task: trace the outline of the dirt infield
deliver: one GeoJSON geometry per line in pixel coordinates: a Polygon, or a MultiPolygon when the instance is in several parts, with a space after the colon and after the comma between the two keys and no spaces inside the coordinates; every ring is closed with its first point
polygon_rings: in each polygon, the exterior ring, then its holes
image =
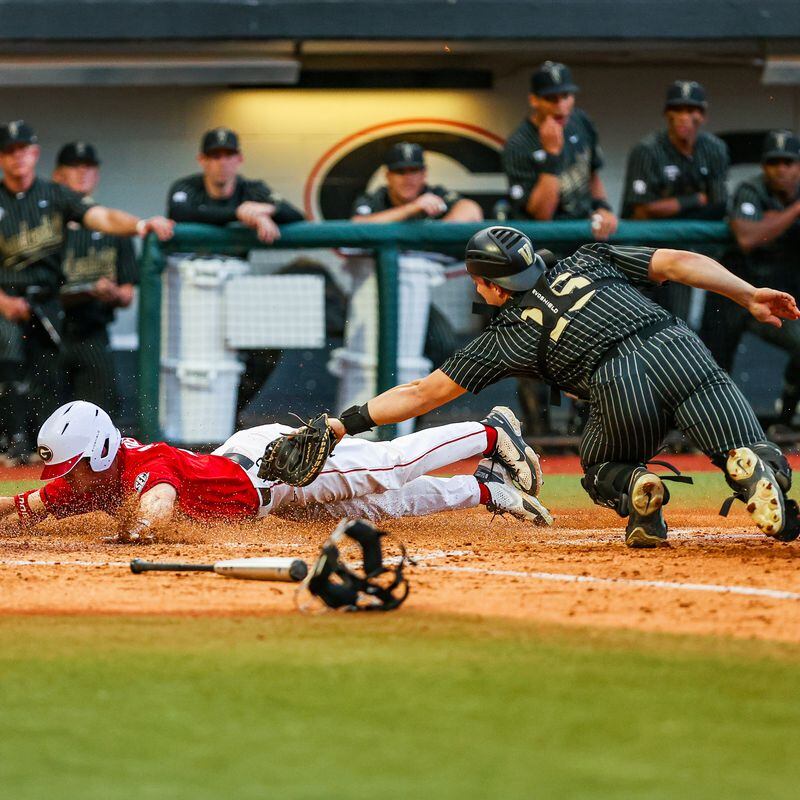
{"type": "MultiPolygon", "coordinates": [[[[670,514],[672,546],[653,551],[630,551],[623,546],[619,521],[613,513],[594,508],[561,514],[554,529],[536,529],[477,510],[390,522],[385,526],[404,539],[418,564],[410,570],[412,593],[407,606],[423,611],[514,617],[578,625],[627,627],[650,631],[692,632],[800,642],[800,545],[775,543],[756,533],[738,509],[722,526],[714,511],[670,514]]],[[[135,548],[100,544],[97,539],[107,530],[108,519],[99,514],[43,527],[32,534],[0,538],[0,614],[104,614],[127,613],[211,615],[294,613],[293,585],[239,581],[206,574],[130,574],[129,559],[205,561],[255,555],[295,555],[311,560],[332,526],[273,519],[252,525],[207,527],[184,524],[174,526],[163,543],[135,548]]]]}

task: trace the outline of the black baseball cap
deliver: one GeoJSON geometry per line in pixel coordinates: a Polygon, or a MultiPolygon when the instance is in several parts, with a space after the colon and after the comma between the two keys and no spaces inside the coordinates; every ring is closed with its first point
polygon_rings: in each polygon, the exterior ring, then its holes
{"type": "Polygon", "coordinates": [[[665,102],[665,109],[677,107],[688,106],[696,107],[705,111],[708,107],[707,96],[704,87],[696,81],[692,81],[676,80],[668,87],[665,102]]]}
{"type": "Polygon", "coordinates": [[[93,166],[97,166],[101,164],[96,149],[92,144],[81,141],[66,143],[59,151],[56,160],[56,166],[76,166],[85,164],[93,166]]]}
{"type": "Polygon", "coordinates": [[[239,140],[237,134],[231,129],[221,127],[207,131],[203,136],[201,142],[201,153],[206,154],[216,150],[228,150],[234,152],[240,152],[239,140]]]}
{"type": "Polygon", "coordinates": [[[532,94],[544,97],[548,95],[577,92],[579,88],[574,82],[570,68],[561,62],[547,61],[538,67],[536,71],[532,74],[530,86],[532,94]]]}
{"type": "Polygon", "coordinates": [[[419,144],[407,142],[399,142],[392,146],[389,150],[384,160],[385,165],[390,171],[395,170],[412,168],[417,169],[425,169],[424,150],[419,144]]]}
{"type": "Polygon", "coordinates": [[[0,126],[0,151],[4,150],[14,145],[23,145],[36,144],[38,139],[32,127],[22,120],[16,120],[0,126]]]}
{"type": "Polygon", "coordinates": [[[800,138],[789,130],[779,130],[775,131],[770,131],[765,137],[762,150],[762,162],[766,162],[773,159],[786,159],[795,161],[800,160],[800,138]]]}

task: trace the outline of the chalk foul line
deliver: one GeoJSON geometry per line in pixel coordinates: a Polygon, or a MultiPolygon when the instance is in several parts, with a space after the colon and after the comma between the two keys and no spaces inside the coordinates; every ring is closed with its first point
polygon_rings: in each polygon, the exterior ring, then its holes
{"type": "Polygon", "coordinates": [[[800,600],[800,593],[773,589],[731,585],[703,584],[653,580],[618,578],[605,578],[587,575],[576,575],[565,573],[533,572],[461,566],[452,566],[420,564],[419,569],[445,572],[520,578],[524,579],[570,583],[585,583],[605,585],[655,588],[762,597],[784,600],[800,600]]]}

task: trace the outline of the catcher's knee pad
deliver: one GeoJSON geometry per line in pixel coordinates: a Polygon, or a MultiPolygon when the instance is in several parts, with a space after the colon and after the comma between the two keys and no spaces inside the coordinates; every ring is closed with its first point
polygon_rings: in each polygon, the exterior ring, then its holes
{"type": "MultiPolygon", "coordinates": [[[[627,517],[631,511],[630,491],[633,477],[637,470],[646,469],[642,464],[611,462],[606,462],[588,467],[581,481],[583,487],[595,504],[613,509],[622,517],[627,517]]],[[[667,503],[669,499],[669,493],[664,486],[664,497],[662,505],[667,503]]]]}

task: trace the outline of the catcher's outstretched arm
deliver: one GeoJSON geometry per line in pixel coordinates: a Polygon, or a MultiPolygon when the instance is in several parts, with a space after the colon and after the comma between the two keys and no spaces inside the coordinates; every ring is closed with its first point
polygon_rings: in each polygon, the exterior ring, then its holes
{"type": "Polygon", "coordinates": [[[723,265],[704,255],[681,250],[659,249],[654,253],[650,266],[650,276],[653,281],[660,282],[667,280],[715,292],[727,297],[745,308],[758,320],[780,328],[782,319],[799,319],[800,313],[791,294],[767,288],[757,288],[727,270],[723,265]]]}
{"type": "MultiPolygon", "coordinates": [[[[465,393],[465,389],[456,383],[441,370],[436,370],[424,378],[394,387],[369,401],[368,406],[369,415],[377,426],[396,423],[425,414],[449,402],[465,393]]],[[[341,438],[345,432],[344,427],[339,419],[330,419],[329,423],[337,437],[341,438]]]]}

